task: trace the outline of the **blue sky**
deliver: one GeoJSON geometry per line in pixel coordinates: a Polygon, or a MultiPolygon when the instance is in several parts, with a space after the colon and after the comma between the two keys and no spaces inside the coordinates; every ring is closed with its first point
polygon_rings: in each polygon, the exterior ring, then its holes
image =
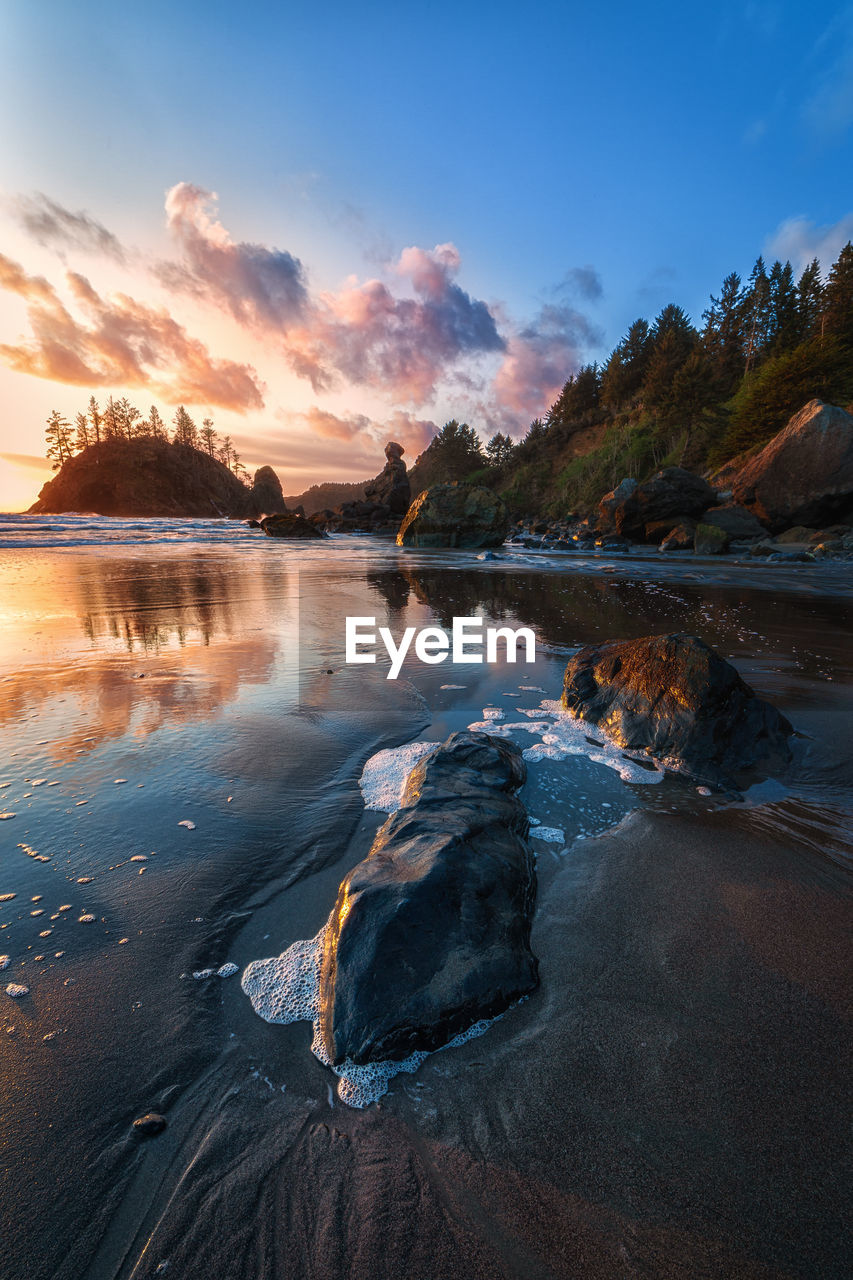
{"type": "MultiPolygon", "coordinates": [[[[271,461],[298,477],[369,475],[376,444],[395,413],[422,425],[464,415],[486,435],[500,425],[523,431],[559,366],[561,381],[580,360],[605,356],[634,318],[677,300],[699,321],[710,293],[733,268],[747,274],[758,252],[830,259],[853,232],[853,6],[724,2],[715,6],[536,4],[179,4],[26,3],[6,0],[0,84],[4,253],[33,277],[44,276],[61,295],[66,270],[83,273],[103,298],[118,291],[176,316],[213,356],[251,366],[264,386],[263,407],[213,405],[251,463],[271,461]],[[164,194],[182,182],[218,195],[217,219],[233,244],[276,248],[298,259],[311,300],[326,293],[321,354],[336,367],[325,390],[296,373],[292,346],[283,354],[274,325],[235,319],[234,300],[186,289],[167,292],[151,265],[175,255],[177,233],[164,216],[164,194]],[[341,319],[357,324],[340,291],[381,279],[396,297],[420,296],[415,275],[399,266],[402,250],[451,244],[457,257],[439,256],[453,326],[460,324],[458,289],[493,315],[503,349],[469,334],[431,348],[434,377],[411,380],[362,376],[341,319]],[[121,265],[69,241],[37,242],[22,224],[19,200],[36,192],[107,227],[127,249],[121,265]],[[343,425],[318,434],[316,414],[333,414],[343,425]]],[[[0,393],[19,410],[0,443],[16,456],[36,455],[43,416],[55,406],[71,416],[90,393],[110,394],[103,372],[89,389],[19,368],[0,373],[0,393]]],[[[21,288],[0,309],[0,345],[30,342],[31,300],[21,288]]],[[[164,393],[162,378],[148,386],[137,376],[124,390],[137,403],[164,393]]],[[[411,449],[429,435],[423,425],[411,429],[411,449]]]]}

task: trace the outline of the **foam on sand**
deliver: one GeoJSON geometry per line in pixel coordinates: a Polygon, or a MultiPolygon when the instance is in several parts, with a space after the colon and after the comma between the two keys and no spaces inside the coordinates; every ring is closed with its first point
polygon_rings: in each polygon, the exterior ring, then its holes
{"type": "Polygon", "coordinates": [[[29,989],[27,986],[13,983],[9,983],[5,988],[6,994],[13,999],[21,998],[29,994],[29,989]]]}
{"type": "Polygon", "coordinates": [[[440,743],[420,741],[406,744],[400,747],[383,750],[370,757],[366,763],[359,781],[366,809],[388,813],[396,812],[400,808],[408,775],[420,760],[438,747],[440,743]]]}
{"type": "Polygon", "coordinates": [[[512,738],[514,734],[524,732],[538,736],[540,741],[523,749],[523,757],[529,764],[545,759],[559,761],[574,755],[581,755],[618,772],[623,781],[634,784],[652,784],[662,782],[666,771],[643,753],[629,753],[608,739],[590,741],[597,730],[582,720],[574,718],[558,700],[543,699],[538,708],[517,708],[531,719],[525,722],[497,723],[493,721],[474,722],[467,727],[472,731],[484,731],[496,736],[512,738]]]}
{"type": "MultiPolygon", "coordinates": [[[[311,1050],[315,1057],[339,1077],[337,1092],[340,1100],[350,1107],[362,1109],[376,1101],[387,1092],[391,1079],[399,1073],[414,1073],[429,1055],[424,1051],[416,1052],[400,1062],[391,1060],[358,1065],[347,1059],[337,1067],[330,1062],[320,1036],[319,983],[321,963],[327,924],[314,938],[296,942],[278,957],[253,961],[244,969],[241,985],[257,1014],[267,1022],[285,1025],[299,1021],[311,1021],[313,1028],[311,1050]]],[[[498,1018],[476,1022],[437,1052],[460,1045],[483,1034],[498,1018]]]]}

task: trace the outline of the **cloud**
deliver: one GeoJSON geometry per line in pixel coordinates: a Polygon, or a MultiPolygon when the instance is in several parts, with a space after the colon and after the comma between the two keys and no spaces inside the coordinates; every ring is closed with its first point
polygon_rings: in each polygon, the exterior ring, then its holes
{"type": "Polygon", "coordinates": [[[853,213],[848,213],[835,223],[828,225],[816,225],[804,217],[797,217],[786,220],[780,225],[767,242],[767,253],[784,261],[789,259],[796,272],[800,271],[817,256],[820,262],[823,272],[827,272],[846,243],[853,239],[853,213]]]}
{"type": "Polygon", "coordinates": [[[40,457],[33,455],[4,452],[0,454],[0,459],[12,465],[29,470],[33,470],[41,473],[49,471],[50,465],[46,460],[44,456],[40,457]]]}
{"type": "Polygon", "coordinates": [[[437,384],[462,357],[504,351],[507,347],[487,303],[472,298],[453,280],[461,262],[455,246],[444,243],[429,251],[416,247],[405,248],[391,271],[410,282],[415,297],[398,297],[379,279],[350,283],[338,293],[323,293],[312,302],[305,324],[288,332],[286,346],[292,365],[300,375],[309,378],[316,393],[338,385],[340,380],[384,391],[387,395],[419,405],[432,399],[437,384]]]}
{"type": "Polygon", "coordinates": [[[461,256],[453,244],[441,244],[430,250],[408,246],[388,270],[393,279],[407,282],[415,296],[399,296],[385,281],[375,278],[360,282],[353,276],[337,291],[310,293],[301,261],[289,252],[255,244],[235,243],[216,215],[215,195],[184,181],[169,190],[166,199],[167,222],[181,252],[181,261],[159,263],[155,274],[168,289],[204,297],[228,311],[241,325],[276,341],[297,375],[310,381],[317,394],[345,383],[379,389],[389,396],[419,405],[433,397],[437,382],[464,356],[503,351],[506,346],[487,303],[471,297],[456,281],[461,256]]]}
{"type": "Polygon", "coordinates": [[[205,297],[224,306],[240,323],[254,329],[283,331],[301,316],[307,301],[307,288],[302,263],[289,252],[246,242],[234,243],[216,216],[217,195],[183,181],[168,191],[165,204],[168,227],[183,252],[182,263],[160,263],[155,272],[167,287],[205,297]]]}
{"type": "Polygon", "coordinates": [[[68,272],[67,283],[80,317],[71,314],[47,280],[28,275],[20,265],[0,254],[0,287],[16,293],[26,300],[32,340],[13,345],[0,343],[0,359],[15,371],[71,385],[125,387],[145,386],[168,402],[213,405],[239,412],[263,407],[262,388],[252,367],[213,358],[201,342],[191,337],[165,310],[152,308],[122,294],[104,300],[84,276],[68,272]]]}
{"type": "Polygon", "coordinates": [[[432,420],[418,419],[402,410],[396,410],[381,423],[362,414],[351,414],[340,416],[314,406],[299,416],[313,433],[322,437],[349,442],[359,442],[370,451],[370,456],[379,459],[388,441],[394,439],[403,445],[405,452],[412,455],[412,460],[427,447],[437,431],[437,425],[432,420]]]}
{"type": "Polygon", "coordinates": [[[57,248],[72,248],[109,257],[123,264],[126,259],[126,252],[118,238],[99,222],[84,211],[72,212],[41,192],[29,197],[18,197],[14,202],[18,219],[31,237],[42,245],[57,248]]]}
{"type": "Polygon", "coordinates": [[[569,270],[563,280],[555,289],[555,293],[573,294],[587,301],[599,301],[603,295],[603,289],[600,276],[592,265],[588,264],[581,267],[574,267],[569,270]]]}
{"type": "Polygon", "coordinates": [[[570,374],[580,366],[589,347],[598,345],[603,339],[602,333],[580,312],[568,306],[545,305],[534,321],[510,338],[506,354],[494,380],[494,395],[499,409],[512,411],[529,416],[541,415],[554,400],[570,374]]]}

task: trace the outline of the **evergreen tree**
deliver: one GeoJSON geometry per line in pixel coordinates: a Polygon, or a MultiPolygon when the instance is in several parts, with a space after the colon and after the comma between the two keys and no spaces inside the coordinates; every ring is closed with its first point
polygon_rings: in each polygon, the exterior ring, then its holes
{"type": "Polygon", "coordinates": [[[823,286],[818,258],[814,258],[804,270],[797,285],[798,303],[798,340],[803,341],[814,335],[818,330],[823,307],[823,286]]]}
{"type": "Polygon", "coordinates": [[[94,443],[99,443],[101,439],[101,431],[102,419],[97,401],[93,394],[90,398],[88,406],[88,416],[94,443]]]}
{"type": "Polygon", "coordinates": [[[601,376],[600,399],[612,412],[628,404],[639,391],[646,373],[651,349],[649,322],[641,318],[631,325],[627,333],[611,354],[601,376]]]}
{"type": "Polygon", "coordinates": [[[763,257],[759,256],[750,275],[746,299],[747,322],[745,365],[746,372],[750,371],[760,360],[767,348],[772,316],[770,284],[766,271],[763,257]]]}
{"type": "Polygon", "coordinates": [[[212,457],[216,457],[216,446],[217,436],[214,428],[212,419],[206,418],[202,422],[202,427],[199,433],[202,448],[212,457]]]}
{"type": "Polygon", "coordinates": [[[196,447],[198,443],[198,431],[195,423],[182,405],[180,405],[173,418],[174,431],[173,436],[173,443],[190,447],[196,447]]]}
{"type": "Polygon", "coordinates": [[[497,432],[488,442],[485,448],[486,455],[493,466],[502,467],[509,461],[515,446],[510,436],[497,432]]]}
{"type": "Polygon", "coordinates": [[[218,459],[227,467],[231,469],[232,464],[235,453],[230,435],[224,435],[222,443],[218,451],[218,459]]]}
{"type": "Polygon", "coordinates": [[[75,419],[76,432],[75,433],[75,447],[79,452],[87,448],[90,442],[90,430],[89,419],[86,413],[82,412],[78,412],[75,419]]]}
{"type": "Polygon", "coordinates": [[[778,354],[790,349],[797,343],[799,335],[799,301],[792,268],[789,260],[783,266],[778,260],[773,263],[769,277],[771,315],[768,337],[768,345],[773,354],[778,354]]]}
{"type": "Polygon", "coordinates": [[[698,336],[687,315],[681,307],[671,304],[662,310],[652,327],[650,338],[652,348],[647,370],[642,387],[643,404],[654,409],[667,405],[673,380],[677,371],[684,363],[697,343],[698,336]]]}
{"type": "Polygon", "coordinates": [[[120,418],[117,406],[112,396],[110,396],[104,411],[102,419],[102,439],[109,440],[117,438],[122,434],[120,418]]]}
{"type": "Polygon", "coordinates": [[[840,253],[829,274],[824,291],[824,301],[821,330],[822,336],[834,336],[843,343],[853,345],[853,243],[848,242],[840,253]]]}
{"type": "Polygon", "coordinates": [[[705,325],[703,340],[710,367],[716,379],[722,396],[726,396],[734,390],[743,374],[745,355],[745,321],[746,296],[738,272],[732,272],[723,281],[719,298],[711,297],[711,305],[703,314],[705,325]]]}
{"type": "Polygon", "coordinates": [[[147,426],[147,434],[156,439],[168,439],[166,427],[156,407],[152,404],[149,414],[147,426]]]}
{"type": "Polygon", "coordinates": [[[47,444],[46,456],[51,462],[53,470],[59,470],[63,463],[72,456],[71,433],[71,426],[58,410],[53,410],[48,418],[45,433],[47,444]]]}

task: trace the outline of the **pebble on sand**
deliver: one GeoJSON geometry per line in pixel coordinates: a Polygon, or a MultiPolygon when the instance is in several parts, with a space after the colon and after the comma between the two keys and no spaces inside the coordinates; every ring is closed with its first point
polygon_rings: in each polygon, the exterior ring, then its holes
{"type": "Polygon", "coordinates": [[[134,1130],[145,1136],[153,1136],[159,1134],[166,1128],[167,1122],[164,1116],[157,1113],[147,1113],[147,1114],[134,1120],[133,1125],[134,1130]]]}
{"type": "Polygon", "coordinates": [[[15,818],[17,816],[15,812],[5,811],[0,813],[0,820],[7,820],[15,818]]]}
{"type": "Polygon", "coordinates": [[[95,921],[95,915],[87,913],[80,916],[78,922],[83,923],[89,923],[95,921]]]}

